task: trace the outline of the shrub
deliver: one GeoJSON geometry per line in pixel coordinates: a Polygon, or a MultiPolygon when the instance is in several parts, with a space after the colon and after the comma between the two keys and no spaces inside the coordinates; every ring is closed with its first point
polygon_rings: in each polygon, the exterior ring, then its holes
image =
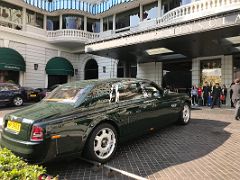
{"type": "Polygon", "coordinates": [[[38,179],[39,175],[46,173],[46,169],[41,166],[35,165],[29,165],[20,158],[16,156],[9,150],[5,148],[4,149],[0,149],[0,179],[3,180],[33,180],[38,179]]]}

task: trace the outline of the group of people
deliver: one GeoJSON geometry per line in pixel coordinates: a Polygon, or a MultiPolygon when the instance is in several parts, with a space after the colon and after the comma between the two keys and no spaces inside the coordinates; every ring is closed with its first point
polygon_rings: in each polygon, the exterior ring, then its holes
{"type": "Polygon", "coordinates": [[[226,85],[220,86],[219,83],[217,83],[213,86],[211,85],[207,82],[205,82],[203,86],[204,87],[197,87],[196,85],[192,86],[191,91],[192,105],[209,106],[212,108],[216,105],[220,108],[221,104],[226,104],[227,90],[226,85]]]}
{"type": "MultiPolygon", "coordinates": [[[[209,106],[212,108],[216,105],[220,108],[221,104],[226,104],[226,100],[228,92],[226,85],[222,85],[222,88],[217,82],[214,86],[208,85],[210,84],[206,81],[203,87],[197,87],[196,85],[192,86],[191,91],[192,105],[196,105],[209,106]]],[[[230,90],[229,91],[231,103],[231,107],[235,107],[235,115],[234,115],[236,120],[240,120],[240,79],[236,78],[234,81],[230,86],[230,90]]]]}

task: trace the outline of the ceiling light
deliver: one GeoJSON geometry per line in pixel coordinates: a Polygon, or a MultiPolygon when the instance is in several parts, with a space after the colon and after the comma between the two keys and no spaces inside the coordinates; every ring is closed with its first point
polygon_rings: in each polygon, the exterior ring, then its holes
{"type": "Polygon", "coordinates": [[[153,48],[155,49],[150,49],[146,50],[146,53],[149,55],[153,55],[162,54],[174,52],[172,50],[165,48],[153,48]]]}
{"type": "Polygon", "coordinates": [[[225,38],[225,40],[226,40],[233,44],[240,44],[240,36],[237,36],[233,37],[225,38]]]}

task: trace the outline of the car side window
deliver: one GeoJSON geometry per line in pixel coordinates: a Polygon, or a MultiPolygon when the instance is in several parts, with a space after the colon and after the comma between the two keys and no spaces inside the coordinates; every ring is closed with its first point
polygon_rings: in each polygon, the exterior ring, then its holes
{"type": "Polygon", "coordinates": [[[18,90],[19,89],[18,86],[12,85],[7,85],[7,89],[10,90],[18,90]]]}
{"type": "Polygon", "coordinates": [[[94,87],[90,92],[87,98],[87,99],[90,100],[91,105],[93,103],[100,103],[109,102],[110,86],[111,88],[110,83],[103,83],[105,84],[101,84],[94,87]]]}
{"type": "Polygon", "coordinates": [[[141,86],[143,93],[144,98],[160,97],[162,96],[162,94],[160,90],[159,88],[158,90],[158,87],[151,83],[147,82],[143,82],[142,84],[141,82],[141,86]]]}
{"type": "Polygon", "coordinates": [[[127,81],[127,82],[116,83],[112,85],[110,95],[110,102],[116,102],[128,100],[139,99],[143,98],[143,95],[141,89],[140,84],[136,82],[127,81]]]}
{"type": "Polygon", "coordinates": [[[0,91],[7,91],[9,89],[4,85],[2,86],[0,86],[0,91]]]}

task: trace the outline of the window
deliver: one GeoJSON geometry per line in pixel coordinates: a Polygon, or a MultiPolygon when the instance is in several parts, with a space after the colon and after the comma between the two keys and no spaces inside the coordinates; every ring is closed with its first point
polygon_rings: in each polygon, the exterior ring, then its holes
{"type": "Polygon", "coordinates": [[[143,98],[143,94],[142,91],[141,86],[138,82],[134,82],[128,81],[129,82],[125,82],[121,83],[119,82],[112,85],[110,93],[110,102],[116,102],[128,100],[139,99],[143,98]]]}
{"type": "Polygon", "coordinates": [[[87,21],[87,30],[88,32],[92,32],[99,33],[100,31],[100,20],[92,19],[88,18],[87,21]]]}
{"type": "Polygon", "coordinates": [[[148,20],[152,19],[157,18],[157,9],[158,5],[156,1],[155,3],[150,4],[143,7],[143,20],[148,20]]]}
{"type": "Polygon", "coordinates": [[[205,83],[203,82],[207,82],[211,84],[209,85],[214,85],[216,83],[221,83],[221,61],[220,59],[217,59],[213,60],[205,60],[201,61],[201,85],[205,83]]]}
{"type": "Polygon", "coordinates": [[[119,29],[127,27],[133,27],[138,25],[140,21],[139,12],[139,8],[136,8],[129,11],[119,14],[116,15],[116,29],[119,29]]]}
{"type": "Polygon", "coordinates": [[[44,16],[41,14],[28,10],[27,11],[27,24],[31,25],[36,27],[43,28],[43,22],[44,16]]]}
{"type": "Polygon", "coordinates": [[[47,22],[47,30],[58,30],[59,28],[59,17],[57,16],[55,17],[48,17],[47,22]]]}
{"type": "Polygon", "coordinates": [[[113,18],[114,17],[110,16],[103,19],[103,31],[113,30],[113,18]]]}
{"type": "Polygon", "coordinates": [[[13,85],[9,84],[8,86],[7,84],[7,89],[10,90],[19,90],[19,87],[17,85],[13,85]]]}
{"type": "Polygon", "coordinates": [[[4,26],[15,29],[20,30],[22,29],[22,23],[23,17],[22,8],[19,7],[11,4],[5,3],[7,2],[0,1],[0,11],[1,25],[4,26]]]}
{"type": "Polygon", "coordinates": [[[142,84],[141,82],[141,87],[144,98],[160,97],[162,94],[162,93],[158,87],[156,85],[148,83],[149,82],[143,82],[142,84]]]}
{"type": "Polygon", "coordinates": [[[84,18],[83,16],[69,15],[64,15],[63,18],[63,29],[74,29],[83,30],[84,28],[84,18]]]}

